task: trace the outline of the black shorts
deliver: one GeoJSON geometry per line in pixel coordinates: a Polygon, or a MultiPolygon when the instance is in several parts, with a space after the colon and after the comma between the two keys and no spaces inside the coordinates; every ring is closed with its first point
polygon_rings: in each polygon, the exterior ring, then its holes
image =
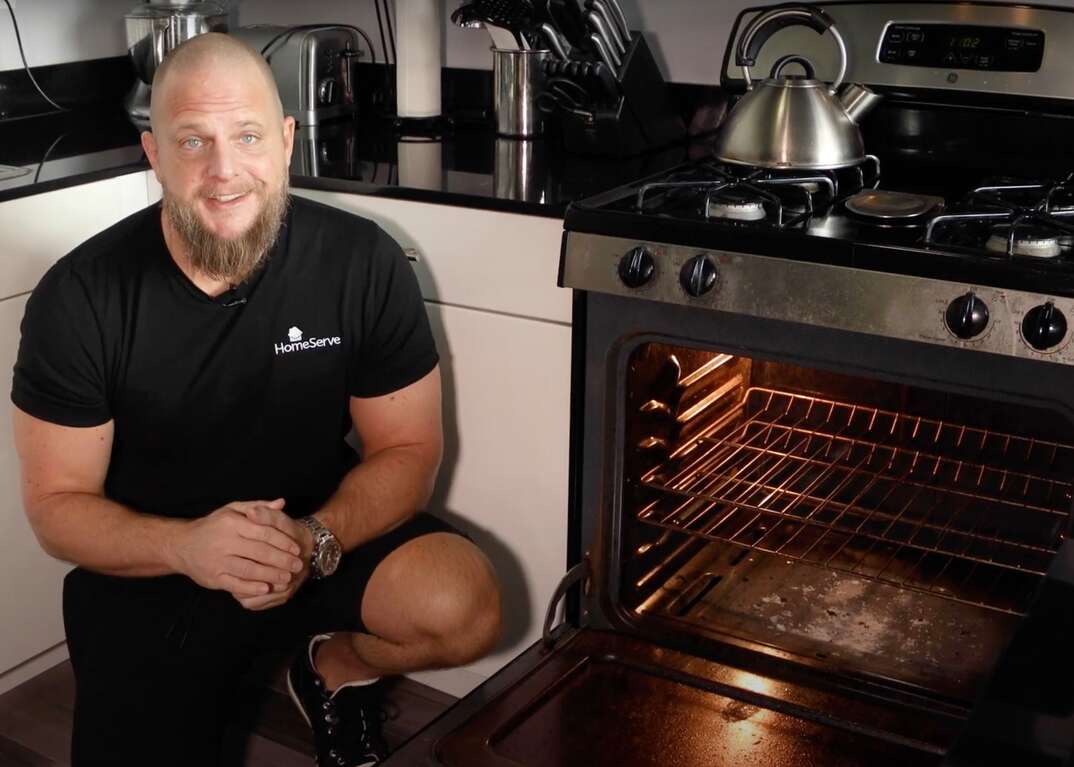
{"type": "Polygon", "coordinates": [[[72,753],[72,767],[91,765],[216,765],[224,729],[236,706],[241,682],[259,658],[296,650],[309,635],[339,631],[364,631],[359,610],[365,589],[377,565],[405,543],[423,535],[440,532],[462,533],[438,518],[423,512],[395,529],[345,555],[336,574],[322,581],[308,581],[287,605],[264,611],[247,611],[227,592],[206,590],[183,576],[137,579],[106,576],[77,568],[64,581],[63,610],[68,647],[76,680],[76,695],[72,753]]]}

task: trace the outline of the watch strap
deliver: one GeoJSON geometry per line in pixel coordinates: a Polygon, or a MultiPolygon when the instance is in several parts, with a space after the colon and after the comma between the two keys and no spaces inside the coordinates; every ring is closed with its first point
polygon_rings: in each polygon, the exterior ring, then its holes
{"type": "Polygon", "coordinates": [[[326,574],[321,571],[319,564],[319,553],[323,547],[333,541],[338,542],[331,530],[313,516],[307,516],[296,520],[312,532],[313,546],[310,556],[310,568],[311,576],[315,579],[324,578],[326,574]]]}

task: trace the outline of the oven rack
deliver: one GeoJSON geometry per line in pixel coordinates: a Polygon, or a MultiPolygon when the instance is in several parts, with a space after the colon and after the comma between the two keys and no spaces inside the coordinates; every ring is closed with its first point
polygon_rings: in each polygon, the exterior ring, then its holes
{"type": "Polygon", "coordinates": [[[637,515],[644,523],[840,571],[944,598],[1014,614],[1022,614],[1067,530],[1070,516],[1074,446],[862,405],[754,386],[747,390],[737,410],[710,433],[688,444],[641,477],[641,485],[655,495],[637,515]]]}

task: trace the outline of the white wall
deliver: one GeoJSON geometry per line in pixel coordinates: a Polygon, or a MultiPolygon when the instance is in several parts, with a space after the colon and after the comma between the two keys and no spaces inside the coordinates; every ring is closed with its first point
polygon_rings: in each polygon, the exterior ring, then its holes
{"type": "MultiPolygon", "coordinates": [[[[12,4],[17,18],[28,63],[30,67],[120,55],[126,51],[123,14],[135,4],[135,0],[13,0],[12,4]]],[[[0,1],[0,70],[21,69],[22,65],[10,17],[4,4],[0,1]]]]}
{"type": "MultiPolygon", "coordinates": [[[[650,40],[670,79],[680,82],[717,83],[720,63],[727,34],[737,10],[756,3],[749,0],[621,0],[632,25],[651,31],[650,40]]],[[[138,0],[13,0],[29,64],[35,66],[121,55],[126,51],[123,16],[138,0]]],[[[309,23],[322,21],[356,23],[377,40],[376,17],[372,0],[241,0],[240,23],[309,23]]],[[[445,62],[447,66],[490,69],[487,34],[479,30],[458,30],[445,21],[445,62]]],[[[0,71],[22,68],[7,10],[0,2],[0,71]]],[[[447,16],[462,0],[444,0],[447,16]]]]}

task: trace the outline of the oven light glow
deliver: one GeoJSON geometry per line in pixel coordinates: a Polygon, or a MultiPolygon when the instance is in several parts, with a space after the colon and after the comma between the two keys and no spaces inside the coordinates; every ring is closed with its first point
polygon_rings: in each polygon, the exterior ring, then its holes
{"type": "MultiPolygon", "coordinates": [[[[680,385],[684,388],[694,384],[705,376],[722,367],[729,362],[735,359],[734,356],[726,354],[718,354],[681,380],[680,385]]],[[[673,354],[672,357],[677,364],[678,361],[673,354]]]]}
{"type": "Polygon", "coordinates": [[[776,689],[774,680],[767,678],[745,671],[735,671],[730,682],[733,686],[753,692],[769,696],[774,695],[776,689]]]}
{"type": "Polygon", "coordinates": [[[694,405],[683,412],[677,419],[679,423],[687,423],[702,413],[708,408],[721,400],[730,393],[735,391],[741,387],[744,382],[742,376],[735,376],[728,381],[722,386],[709,394],[694,405]]]}

